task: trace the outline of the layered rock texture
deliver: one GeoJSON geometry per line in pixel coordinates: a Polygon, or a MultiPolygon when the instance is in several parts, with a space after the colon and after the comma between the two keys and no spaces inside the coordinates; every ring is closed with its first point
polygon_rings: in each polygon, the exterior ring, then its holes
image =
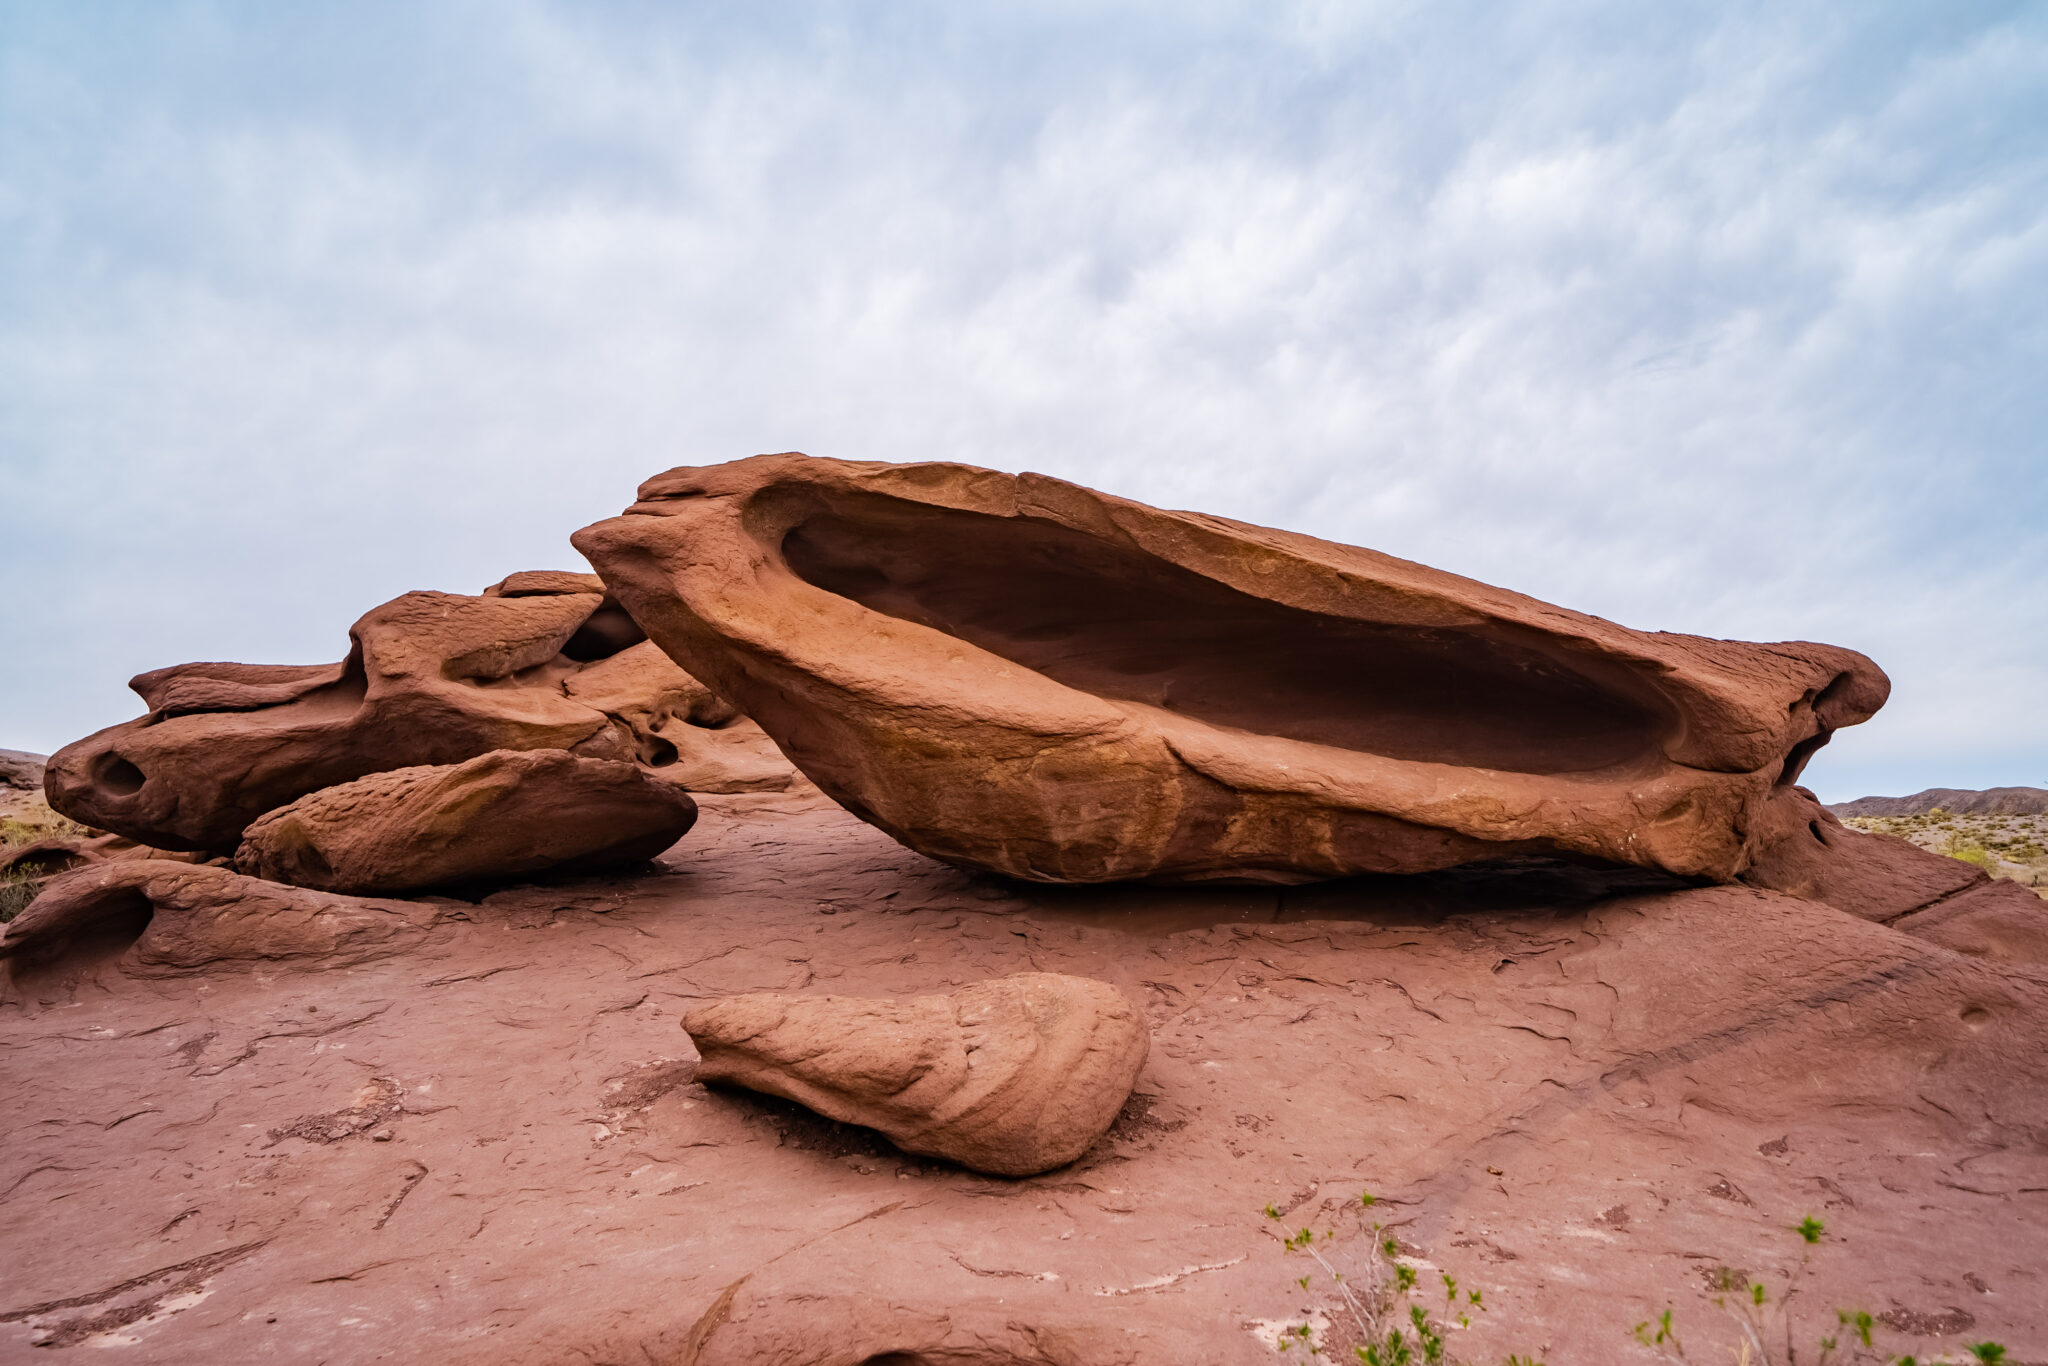
{"type": "Polygon", "coordinates": [[[129,976],[177,976],[223,966],[259,964],[317,970],[345,967],[415,947],[442,913],[435,905],[339,897],[250,877],[219,867],[146,859],[93,864],[52,878],[35,900],[0,932],[0,954],[17,989],[68,992],[92,969],[110,961],[129,976]]]}
{"type": "Polygon", "coordinates": [[[321,789],[258,819],[246,829],[234,863],[241,872],[298,886],[353,893],[394,893],[548,873],[587,873],[620,869],[650,860],[688,832],[697,806],[682,789],[652,779],[632,763],[582,758],[560,750],[494,751],[459,765],[408,767],[321,789]]]}
{"type": "Polygon", "coordinates": [[[456,764],[497,750],[563,750],[582,757],[637,763],[651,773],[693,790],[753,790],[785,787],[793,774],[764,735],[652,645],[591,575],[542,572],[514,575],[476,597],[434,592],[411,592],[371,611],[353,626],[350,656],[331,666],[280,666],[210,663],[180,665],[141,675],[130,684],[149,706],[149,715],[71,744],[50,759],[44,780],[51,806],[73,820],[166,849],[232,854],[255,818],[319,789],[406,766],[456,764]]]}
{"type": "MultiPolygon", "coordinates": [[[[1793,1309],[1802,1344],[1837,1330],[1836,1307],[1872,1313],[1876,1350],[1926,1360],[1996,1340],[2014,1361],[2048,1361],[2047,1261],[2048,963],[1970,954],[1913,931],[1979,894],[1982,878],[1889,925],[1810,899],[1744,886],[1678,888],[1647,870],[1492,866],[1296,887],[1035,886],[935,865],[806,790],[702,797],[699,825],[648,874],[499,891],[478,902],[391,903],[440,920],[380,957],[224,957],[168,976],[82,955],[8,986],[0,1008],[9,1101],[0,1115],[0,1190],[11,1258],[0,1302],[0,1360],[145,1359],[154,1366],[393,1359],[498,1366],[586,1362],[833,1366],[1275,1366],[1275,1331],[1319,1324],[1325,1361],[1352,1357],[1346,1307],[1319,1268],[1272,1237],[1307,1226],[1348,1283],[1366,1278],[1373,1217],[1395,1225],[1405,1260],[1483,1291],[1488,1310],[1452,1343],[1466,1361],[1626,1362],[1632,1325],[1671,1309],[1691,1361],[1733,1361],[1739,1335],[1711,1288],[1719,1267],[1740,1271],[1793,1309]],[[1102,980],[1135,1003],[1152,1041],[1131,1098],[1097,1146],[1043,1177],[993,1177],[914,1155],[767,1095],[697,1084],[680,1020],[710,999],[763,992],[904,1000],[1029,971],[1102,980]],[[1811,1248],[1789,1229],[1811,1214],[1827,1231],[1811,1248]]],[[[264,894],[374,904],[258,883],[264,894]]]]}
{"type": "Polygon", "coordinates": [[[1637,631],[1374,552],[1199,514],[1166,512],[1041,476],[1011,476],[954,464],[857,464],[789,454],[672,471],[648,481],[627,513],[573,537],[619,602],[674,660],[753,716],[807,775],[848,808],[915,849],[961,866],[1056,883],[1131,879],[1308,881],[1369,872],[1415,872],[1528,853],[1593,858],[1719,882],[1736,878],[1754,859],[1765,811],[1836,728],[1866,719],[1885,701],[1889,681],[1861,654],[1811,643],[1757,645],[1637,631]]]}
{"type": "Polygon", "coordinates": [[[903,1151],[947,1158],[973,1170],[1007,1176],[1032,1176],[1073,1162],[1101,1138],[1127,1099],[1147,1056],[1148,1036],[1140,1012],[1114,986],[1082,977],[1024,972],[949,992],[897,1001],[759,992],[694,1007],[683,1023],[703,1058],[697,1079],[729,1083],[793,1100],[829,1118],[878,1130],[903,1151]]]}

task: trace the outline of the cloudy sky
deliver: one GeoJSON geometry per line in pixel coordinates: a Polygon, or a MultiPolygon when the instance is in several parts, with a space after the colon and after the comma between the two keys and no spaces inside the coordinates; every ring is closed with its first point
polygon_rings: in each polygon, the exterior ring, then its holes
{"type": "Polygon", "coordinates": [[[413,587],[473,591],[515,569],[579,564],[565,539],[661,468],[775,450],[1036,469],[1161,504],[1210,510],[1376,547],[1646,628],[1855,646],[1892,673],[1894,702],[1807,770],[1825,798],[2048,780],[2048,7],[2039,4],[1153,3],[694,5],[675,3],[0,3],[0,746],[46,750],[138,712],[128,676],[191,658],[303,663],[337,658],[359,613],[413,587]]]}

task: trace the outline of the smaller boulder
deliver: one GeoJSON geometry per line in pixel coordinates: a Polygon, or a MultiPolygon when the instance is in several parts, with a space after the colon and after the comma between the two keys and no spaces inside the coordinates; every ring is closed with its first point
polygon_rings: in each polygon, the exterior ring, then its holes
{"type": "Polygon", "coordinates": [[[906,1152],[942,1157],[977,1171],[1004,1176],[1031,1176],[1073,1162],[1103,1135],[1127,1099],[1148,1053],[1149,1039],[1141,1015],[1121,992],[1100,980],[1026,972],[966,986],[948,994],[894,1000],[760,993],[723,998],[689,1010],[683,1025],[703,1057],[697,1079],[728,1083],[795,1101],[829,1118],[876,1129],[906,1152]]]}
{"type": "Polygon", "coordinates": [[[86,971],[108,961],[126,976],[175,976],[235,963],[313,970],[348,966],[401,952],[417,944],[441,915],[440,907],[412,902],[367,900],[282,886],[218,867],[152,859],[94,863],[52,878],[33,902],[0,932],[0,959],[16,984],[86,971]]]}
{"type": "Polygon", "coordinates": [[[688,794],[626,762],[582,758],[560,750],[498,750],[455,765],[405,767],[325,788],[260,817],[246,829],[234,865],[245,874],[304,887],[357,894],[389,894],[553,872],[597,872],[646,862],[676,842],[694,823],[697,807],[688,794]]]}
{"type": "Polygon", "coordinates": [[[0,786],[38,793],[42,790],[46,756],[20,751],[0,749],[0,786]]]}

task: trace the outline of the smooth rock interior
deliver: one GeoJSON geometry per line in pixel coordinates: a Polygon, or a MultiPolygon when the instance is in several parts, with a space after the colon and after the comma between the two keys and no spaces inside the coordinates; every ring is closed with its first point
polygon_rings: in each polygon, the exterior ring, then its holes
{"type": "Polygon", "coordinates": [[[1070,686],[1102,697],[1159,708],[1216,725],[1409,760],[1537,774],[1597,771],[1651,759],[1678,724],[1668,702],[1615,666],[1589,659],[1571,661],[1502,632],[1444,630],[1346,619],[1266,601],[1143,553],[1054,524],[858,496],[811,515],[784,535],[781,548],[788,565],[805,581],[876,611],[941,631],[1070,686]]]}

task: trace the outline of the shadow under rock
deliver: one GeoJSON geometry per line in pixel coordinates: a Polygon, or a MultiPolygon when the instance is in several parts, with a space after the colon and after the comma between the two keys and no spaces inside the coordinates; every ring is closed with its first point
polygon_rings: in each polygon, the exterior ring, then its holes
{"type": "Polygon", "coordinates": [[[921,1176],[948,1175],[1007,1189],[1048,1177],[1070,1177],[1107,1161],[1124,1161],[1128,1150],[1184,1128],[1187,1120],[1167,1120],[1154,1113],[1159,1097],[1135,1089],[1103,1135],[1083,1154],[1067,1165],[1032,1177],[1000,1177],[976,1172],[949,1160],[904,1152],[876,1130],[828,1118],[784,1098],[721,1083],[704,1083],[704,1090],[712,1097],[729,1105],[750,1125],[775,1134],[777,1146],[834,1160],[854,1159],[857,1168],[862,1159],[891,1164],[921,1176]]]}
{"type": "Polygon", "coordinates": [[[1439,923],[1451,917],[1477,914],[1578,913],[1602,902],[1621,897],[1689,889],[1697,883],[1641,868],[1530,857],[1499,860],[1429,873],[1369,875],[1323,883],[1289,886],[1118,884],[1059,886],[977,876],[977,896],[986,901],[1006,901],[1040,916],[1149,935],[1161,935],[1233,924],[1276,924],[1336,920],[1407,926],[1439,923]]]}

